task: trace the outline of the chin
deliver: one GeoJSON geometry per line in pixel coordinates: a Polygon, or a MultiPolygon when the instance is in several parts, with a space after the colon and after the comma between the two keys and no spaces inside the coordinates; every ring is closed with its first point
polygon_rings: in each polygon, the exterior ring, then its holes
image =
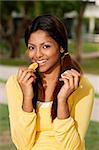
{"type": "Polygon", "coordinates": [[[52,63],[54,64],[50,63],[47,65],[48,64],[40,66],[39,67],[39,72],[48,74],[52,72],[60,63],[61,62],[56,62],[52,63]]]}
{"type": "Polygon", "coordinates": [[[49,74],[54,70],[54,66],[49,66],[51,67],[46,67],[42,68],[44,67],[39,68],[39,72],[47,74],[49,74]]]}
{"type": "Polygon", "coordinates": [[[39,68],[39,72],[43,73],[47,73],[49,69],[45,68],[39,68]]]}

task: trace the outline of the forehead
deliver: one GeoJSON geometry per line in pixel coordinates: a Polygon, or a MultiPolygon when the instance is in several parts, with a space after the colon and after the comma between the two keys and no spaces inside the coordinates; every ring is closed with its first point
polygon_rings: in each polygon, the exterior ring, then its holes
{"type": "Polygon", "coordinates": [[[40,30],[38,30],[32,33],[31,34],[28,41],[28,44],[39,45],[43,45],[41,44],[47,43],[51,44],[55,46],[59,46],[57,47],[61,46],[49,35],[46,31],[40,30]]]}
{"type": "Polygon", "coordinates": [[[49,36],[49,35],[46,31],[40,30],[38,30],[32,33],[31,34],[29,38],[29,42],[31,40],[39,40],[48,39],[53,40],[51,36],[49,36]]]}

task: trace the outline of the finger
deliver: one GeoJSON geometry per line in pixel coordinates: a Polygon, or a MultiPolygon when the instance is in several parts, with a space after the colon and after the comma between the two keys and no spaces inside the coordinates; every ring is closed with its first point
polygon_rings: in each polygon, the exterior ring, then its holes
{"type": "Polygon", "coordinates": [[[69,86],[69,82],[68,77],[66,78],[60,78],[59,81],[63,81],[65,85],[66,84],[68,88],[69,86]]]}
{"type": "Polygon", "coordinates": [[[24,80],[25,77],[28,72],[27,68],[26,70],[23,71],[19,79],[20,82],[24,80]]]}
{"type": "Polygon", "coordinates": [[[24,82],[27,82],[25,81],[30,80],[28,79],[32,77],[35,81],[36,77],[33,73],[34,72],[28,72],[24,78],[24,82]]]}
{"type": "Polygon", "coordinates": [[[73,73],[79,76],[80,78],[81,74],[79,72],[74,69],[71,69],[72,73],[73,73]]]}
{"type": "Polygon", "coordinates": [[[33,77],[29,78],[29,80],[27,82],[28,86],[29,85],[34,82],[35,82],[35,79],[33,77]]]}
{"type": "Polygon", "coordinates": [[[60,81],[64,81],[62,82],[64,83],[61,89],[62,90],[64,90],[64,93],[65,91],[66,93],[69,88],[69,84],[68,79],[66,79],[60,78],[60,81]]]}
{"type": "Polygon", "coordinates": [[[68,76],[66,75],[70,76],[71,74],[72,78],[73,76],[75,89],[78,87],[80,78],[80,72],[79,74],[76,70],[72,69],[70,70],[68,70],[63,73],[63,76],[68,76]]]}
{"type": "Polygon", "coordinates": [[[75,77],[74,78],[74,83],[75,89],[77,89],[79,85],[79,77],[77,76],[75,77]]]}
{"type": "Polygon", "coordinates": [[[19,68],[17,75],[18,80],[21,76],[23,72],[26,68],[19,68]]]}
{"type": "Polygon", "coordinates": [[[71,72],[74,77],[74,82],[75,88],[76,90],[79,85],[80,78],[81,74],[77,71],[73,69],[71,69],[71,72]]]}
{"type": "Polygon", "coordinates": [[[68,74],[67,74],[63,76],[63,78],[68,79],[70,89],[74,89],[75,85],[74,87],[74,77],[72,75],[68,74]]]}
{"type": "Polygon", "coordinates": [[[80,78],[80,73],[73,69],[65,71],[62,75],[66,75],[69,74],[73,76],[79,76],[80,78]]]}
{"type": "Polygon", "coordinates": [[[77,73],[73,72],[70,70],[68,70],[66,74],[65,76],[64,74],[64,78],[66,75],[69,79],[71,89],[77,89],[77,88],[79,84],[79,80],[80,78],[77,73]]]}

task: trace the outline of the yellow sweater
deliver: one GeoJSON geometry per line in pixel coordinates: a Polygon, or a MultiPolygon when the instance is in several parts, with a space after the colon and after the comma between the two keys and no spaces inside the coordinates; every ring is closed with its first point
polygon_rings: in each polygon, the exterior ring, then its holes
{"type": "Polygon", "coordinates": [[[76,91],[72,93],[68,100],[69,109],[70,113],[70,117],[66,119],[58,119],[57,116],[52,124],[51,121],[50,113],[52,102],[48,103],[49,102],[42,103],[38,102],[37,105],[37,115],[34,110],[33,112],[29,113],[23,111],[22,108],[23,95],[20,87],[17,81],[17,79],[16,75],[14,75],[9,78],[6,85],[8,101],[9,113],[10,120],[11,132],[12,139],[18,150],[84,150],[85,148],[84,144],[84,140],[88,126],[92,109],[94,93],[91,85],[88,80],[84,77],[81,78],[79,87],[76,91]]]}

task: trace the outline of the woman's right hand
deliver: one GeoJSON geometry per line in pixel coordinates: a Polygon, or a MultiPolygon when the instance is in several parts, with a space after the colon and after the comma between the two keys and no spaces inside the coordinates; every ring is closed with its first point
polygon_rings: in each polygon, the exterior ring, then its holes
{"type": "Polygon", "coordinates": [[[32,105],[32,100],[34,96],[33,90],[32,83],[35,82],[36,77],[34,73],[33,74],[33,70],[26,68],[20,68],[17,75],[17,79],[20,86],[22,90],[23,94],[23,99],[24,103],[23,101],[24,105],[26,102],[29,106],[29,101],[32,105]]]}

